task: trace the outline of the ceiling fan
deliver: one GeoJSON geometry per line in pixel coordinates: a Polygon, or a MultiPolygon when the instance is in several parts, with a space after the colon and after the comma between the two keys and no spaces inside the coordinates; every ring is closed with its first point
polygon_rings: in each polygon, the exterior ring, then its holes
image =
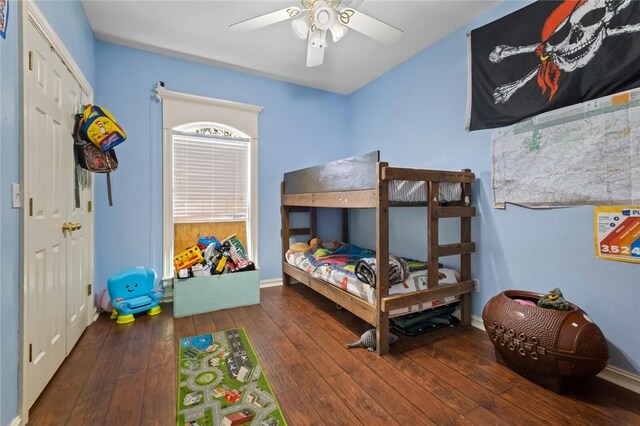
{"type": "Polygon", "coordinates": [[[403,31],[370,16],[358,11],[354,8],[360,4],[361,0],[344,1],[336,0],[301,0],[302,7],[293,6],[230,25],[231,30],[246,32],[265,27],[282,21],[291,20],[294,33],[300,38],[308,40],[307,57],[306,63],[307,67],[319,66],[323,63],[324,49],[327,43],[326,38],[326,32],[330,31],[334,43],[342,39],[350,28],[387,45],[393,45],[402,37],[403,31]],[[342,2],[352,7],[337,8],[342,2]]]}

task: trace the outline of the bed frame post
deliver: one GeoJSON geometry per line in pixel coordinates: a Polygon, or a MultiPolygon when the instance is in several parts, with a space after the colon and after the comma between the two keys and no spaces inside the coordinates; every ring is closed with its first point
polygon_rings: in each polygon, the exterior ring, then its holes
{"type": "Polygon", "coordinates": [[[349,221],[348,223],[349,215],[349,211],[346,207],[340,210],[342,210],[342,222],[341,220],[342,226],[342,241],[345,242],[349,242],[349,221]]]}
{"type": "MultiPolygon", "coordinates": [[[[462,294],[461,301],[461,322],[463,326],[470,326],[471,322],[471,293],[462,294]]],[[[461,254],[460,263],[460,267],[461,279],[464,281],[472,279],[471,274],[471,253],[461,254]]],[[[471,217],[461,217],[461,242],[462,244],[471,242],[471,217]]],[[[467,207],[471,205],[471,183],[462,183],[462,200],[465,206],[467,207]]],[[[471,169],[463,169],[462,172],[471,172],[471,169]]]]}
{"type": "MultiPolygon", "coordinates": [[[[280,186],[281,192],[281,237],[282,239],[281,248],[282,259],[283,265],[286,261],[286,252],[289,246],[289,231],[290,227],[289,222],[289,207],[284,204],[285,183],[282,181],[280,186]]],[[[290,277],[283,270],[282,275],[282,279],[283,285],[290,285],[290,277]]]]}
{"type": "Polygon", "coordinates": [[[439,182],[429,181],[428,184],[427,235],[428,243],[428,270],[427,283],[429,289],[437,288],[439,284],[439,258],[438,254],[439,236],[439,222],[437,214],[437,209],[439,206],[439,182]]]}
{"type": "Polygon", "coordinates": [[[383,173],[383,169],[389,165],[380,161],[377,165],[376,175],[377,185],[376,190],[377,194],[376,221],[376,314],[376,344],[377,352],[379,356],[387,354],[389,350],[389,311],[382,311],[382,299],[389,295],[389,270],[388,266],[389,258],[389,214],[388,181],[382,179],[383,173]]]}
{"type": "Polygon", "coordinates": [[[317,230],[317,208],[313,207],[309,207],[309,239],[313,238],[318,237],[317,230]]]}

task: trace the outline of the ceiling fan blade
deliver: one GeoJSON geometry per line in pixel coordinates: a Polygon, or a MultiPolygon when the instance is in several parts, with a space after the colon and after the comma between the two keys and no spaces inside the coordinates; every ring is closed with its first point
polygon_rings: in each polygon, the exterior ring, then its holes
{"type": "Polygon", "coordinates": [[[322,65],[324,56],[324,50],[326,43],[326,31],[324,30],[309,31],[308,41],[307,58],[306,63],[307,67],[313,67],[317,66],[322,65]]]}
{"type": "Polygon", "coordinates": [[[280,10],[263,15],[230,25],[229,28],[235,31],[244,32],[252,31],[261,28],[280,22],[297,17],[300,13],[301,9],[297,7],[288,7],[288,8],[280,10]]]}
{"type": "Polygon", "coordinates": [[[394,27],[368,15],[350,8],[343,8],[338,14],[338,19],[340,23],[352,29],[387,45],[392,45],[398,42],[404,33],[404,32],[394,27]]]}

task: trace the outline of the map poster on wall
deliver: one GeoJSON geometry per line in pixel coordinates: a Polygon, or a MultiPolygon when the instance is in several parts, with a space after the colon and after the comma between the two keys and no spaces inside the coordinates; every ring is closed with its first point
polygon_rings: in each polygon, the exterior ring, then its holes
{"type": "Polygon", "coordinates": [[[640,201],[640,89],[633,90],[545,113],[508,127],[494,130],[492,136],[492,179],[495,207],[503,207],[507,203],[531,207],[555,207],[581,205],[638,205],[640,201]]]}
{"type": "Polygon", "coordinates": [[[601,259],[640,263],[640,206],[604,206],[594,208],[594,226],[596,257],[601,259]]]}

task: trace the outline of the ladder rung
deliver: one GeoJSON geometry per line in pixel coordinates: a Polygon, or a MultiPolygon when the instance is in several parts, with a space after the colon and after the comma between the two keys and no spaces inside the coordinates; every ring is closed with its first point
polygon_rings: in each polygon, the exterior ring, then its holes
{"type": "Polygon", "coordinates": [[[475,217],[475,207],[455,206],[440,206],[436,208],[435,216],[438,218],[463,217],[475,217]]]}
{"type": "Polygon", "coordinates": [[[311,235],[311,231],[310,228],[290,228],[289,231],[289,236],[306,235],[311,235]]]}
{"type": "Polygon", "coordinates": [[[310,207],[292,206],[290,207],[289,208],[289,212],[310,212],[311,208],[310,207]]]}
{"type": "Polygon", "coordinates": [[[475,252],[475,242],[466,242],[468,243],[448,244],[442,245],[438,245],[435,250],[438,257],[442,257],[455,255],[466,254],[475,252]]]}

